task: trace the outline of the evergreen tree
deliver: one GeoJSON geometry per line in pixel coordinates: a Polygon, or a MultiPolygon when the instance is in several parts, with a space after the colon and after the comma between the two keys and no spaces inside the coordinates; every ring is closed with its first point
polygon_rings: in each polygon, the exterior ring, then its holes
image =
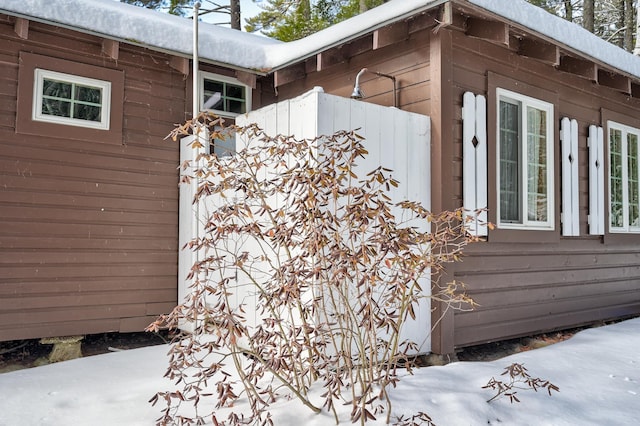
{"type": "Polygon", "coordinates": [[[263,10],[257,15],[248,19],[245,28],[249,33],[259,31],[270,37],[285,41],[296,40],[311,34],[356,15],[371,8],[381,4],[386,0],[318,0],[314,1],[308,0],[254,0],[263,10]]]}
{"type": "Polygon", "coordinates": [[[595,4],[595,0],[585,0],[583,7],[583,17],[582,26],[589,31],[593,33],[594,32],[595,4]]]}

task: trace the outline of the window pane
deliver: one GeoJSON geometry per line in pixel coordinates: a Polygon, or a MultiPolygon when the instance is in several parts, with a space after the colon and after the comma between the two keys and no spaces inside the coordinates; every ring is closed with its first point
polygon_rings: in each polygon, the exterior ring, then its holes
{"type": "Polygon", "coordinates": [[[502,101],[500,103],[500,166],[500,219],[504,222],[522,222],[521,215],[520,176],[520,160],[519,137],[520,122],[519,105],[502,101]]]}
{"type": "Polygon", "coordinates": [[[610,222],[613,227],[624,227],[623,210],[623,174],[622,151],[622,132],[617,129],[610,129],[610,171],[611,177],[610,182],[611,188],[610,201],[611,209],[610,222]]]}
{"type": "Polygon", "coordinates": [[[226,96],[232,98],[241,99],[245,99],[245,92],[244,94],[245,89],[244,87],[231,84],[227,84],[227,89],[226,96]]]}
{"type": "Polygon", "coordinates": [[[638,137],[634,134],[627,134],[627,156],[628,178],[628,199],[629,207],[628,211],[629,215],[629,226],[633,226],[636,227],[640,225],[639,216],[639,198],[638,161],[638,137]]]}
{"type": "Polygon", "coordinates": [[[227,103],[227,107],[225,111],[242,114],[246,112],[245,109],[245,105],[244,101],[232,100],[228,100],[227,103]]]}
{"type": "Polygon", "coordinates": [[[528,195],[527,206],[528,220],[535,221],[544,221],[548,220],[547,203],[547,151],[546,130],[547,126],[546,117],[546,112],[529,106],[527,109],[527,191],[528,195]]]}
{"type": "Polygon", "coordinates": [[[223,99],[224,87],[223,83],[211,80],[205,79],[203,84],[204,88],[203,93],[203,109],[208,110],[224,110],[224,103],[223,99]]]}
{"type": "Polygon", "coordinates": [[[213,143],[211,146],[210,150],[212,154],[215,154],[219,157],[231,156],[236,152],[236,148],[235,133],[234,135],[230,135],[226,138],[222,139],[214,139],[213,143]]]}
{"type": "Polygon", "coordinates": [[[87,102],[97,104],[101,104],[101,89],[97,88],[81,86],[76,86],[75,95],[75,99],[79,101],[87,102]]]}
{"type": "Polygon", "coordinates": [[[53,99],[43,98],[42,101],[42,114],[64,117],[70,118],[71,102],[57,100],[53,99]]]}
{"type": "Polygon", "coordinates": [[[63,99],[71,99],[72,88],[72,84],[52,80],[44,79],[43,82],[43,95],[49,97],[53,97],[63,99]]]}
{"type": "Polygon", "coordinates": [[[217,110],[223,110],[223,102],[222,97],[220,92],[210,92],[204,91],[203,109],[208,110],[214,109],[217,110]]]}
{"type": "Polygon", "coordinates": [[[223,81],[216,81],[218,80],[203,78],[203,94],[202,105],[204,110],[214,110],[236,114],[247,113],[247,102],[248,90],[245,86],[238,84],[234,84],[223,81]]]}
{"type": "Polygon", "coordinates": [[[101,122],[101,109],[99,106],[95,106],[82,104],[74,104],[74,114],[73,118],[81,119],[83,120],[101,122]]]}
{"type": "Polygon", "coordinates": [[[224,93],[224,90],[223,83],[217,81],[204,79],[204,88],[205,92],[215,92],[224,93]]]}

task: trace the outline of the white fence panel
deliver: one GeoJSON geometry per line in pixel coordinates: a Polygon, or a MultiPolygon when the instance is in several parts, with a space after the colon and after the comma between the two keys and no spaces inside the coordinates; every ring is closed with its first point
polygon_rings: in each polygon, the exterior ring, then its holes
{"type": "MultiPolygon", "coordinates": [[[[364,145],[369,153],[365,159],[358,161],[356,172],[359,178],[365,178],[367,173],[380,166],[393,170],[392,174],[401,184],[396,188],[392,188],[391,199],[396,202],[408,199],[421,202],[426,208],[430,208],[430,124],[429,117],[404,111],[326,94],[317,88],[299,97],[278,103],[275,109],[277,116],[275,130],[266,125],[272,120],[273,107],[252,112],[237,118],[237,124],[244,125],[255,123],[271,136],[279,134],[291,135],[301,138],[312,138],[322,135],[330,135],[339,130],[354,130],[365,138],[364,145]]],[[[431,315],[429,299],[425,299],[417,311],[417,319],[405,327],[401,338],[410,339],[422,345],[420,352],[430,352],[431,315]]],[[[422,287],[427,293],[430,289],[430,282],[422,282],[422,287]]]]}
{"type": "MultiPolygon", "coordinates": [[[[358,162],[356,172],[360,178],[365,178],[367,173],[380,166],[393,170],[392,176],[400,182],[390,195],[394,203],[407,199],[421,202],[426,208],[430,208],[430,122],[429,117],[396,109],[330,95],[317,88],[297,98],[280,102],[238,117],[235,122],[241,126],[255,123],[271,136],[281,134],[310,139],[322,135],[330,135],[337,131],[358,129],[357,133],[365,138],[364,144],[369,153],[365,160],[358,162]]],[[[416,321],[407,324],[401,337],[422,345],[419,352],[425,353],[430,351],[431,313],[429,299],[425,298],[416,311],[416,321]]],[[[191,204],[194,189],[181,189],[181,213],[181,241],[181,245],[202,231],[189,220],[188,215],[194,213],[191,204]]],[[[255,311],[255,296],[238,281],[237,303],[246,303],[248,312],[255,311]]],[[[189,267],[187,255],[181,251],[181,280],[189,267]]],[[[259,249],[246,242],[237,242],[243,246],[239,251],[249,251],[259,249]]],[[[420,283],[426,294],[430,291],[430,281],[420,283]]],[[[186,293],[186,285],[181,285],[179,297],[181,301],[186,293]]],[[[246,142],[237,137],[238,150],[246,142]]],[[[427,230],[427,224],[416,224],[427,230]]],[[[250,322],[260,320],[256,317],[252,317],[250,322]]]]}

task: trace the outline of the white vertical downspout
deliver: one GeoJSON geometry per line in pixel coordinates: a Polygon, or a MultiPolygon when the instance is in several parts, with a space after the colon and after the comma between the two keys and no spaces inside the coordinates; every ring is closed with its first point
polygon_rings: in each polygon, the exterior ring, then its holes
{"type": "Polygon", "coordinates": [[[199,57],[198,46],[199,42],[198,31],[198,17],[200,5],[200,2],[196,2],[193,7],[193,60],[192,69],[193,89],[193,100],[192,104],[193,118],[195,119],[199,112],[199,81],[198,77],[199,67],[199,57]]]}
{"type": "MultiPolygon", "coordinates": [[[[188,295],[190,284],[187,278],[192,268],[201,258],[201,254],[185,246],[191,241],[203,235],[203,227],[201,219],[204,208],[201,202],[193,203],[199,182],[197,178],[188,181],[182,179],[186,176],[195,178],[193,171],[199,167],[196,161],[202,152],[208,152],[208,137],[205,132],[207,128],[201,128],[195,120],[200,111],[199,98],[199,81],[198,74],[199,64],[198,45],[199,41],[198,32],[198,18],[200,3],[196,2],[193,9],[193,29],[192,100],[193,134],[182,138],[180,142],[180,164],[188,162],[192,165],[186,170],[181,169],[179,204],[178,279],[178,303],[183,303],[188,295]],[[201,143],[196,148],[193,143],[196,139],[201,143]]],[[[197,326],[195,318],[182,320],[178,327],[183,330],[193,332],[197,326]]]]}

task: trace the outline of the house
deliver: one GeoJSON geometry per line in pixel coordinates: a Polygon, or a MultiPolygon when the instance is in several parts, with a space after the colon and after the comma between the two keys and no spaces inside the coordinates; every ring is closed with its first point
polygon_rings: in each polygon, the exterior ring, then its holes
{"type": "MultiPolygon", "coordinates": [[[[479,306],[475,310],[454,312],[435,302],[430,350],[443,355],[459,347],[640,314],[640,178],[638,164],[640,136],[640,59],[612,46],[576,26],[521,1],[505,3],[488,0],[394,0],[364,14],[297,42],[284,43],[203,24],[200,30],[200,83],[205,93],[220,93],[225,104],[213,107],[229,117],[299,97],[318,85],[328,94],[350,98],[356,81],[367,96],[362,101],[430,116],[431,210],[484,209],[495,230],[479,225],[469,229],[483,240],[468,247],[464,261],[447,266],[443,279],[462,281],[479,306]]],[[[0,2],[0,92],[1,214],[0,340],[74,334],[140,330],[158,314],[168,311],[176,303],[178,242],[178,147],[162,140],[172,127],[191,115],[191,22],[110,1],[68,0],[64,11],[37,0],[0,2]],[[74,100],[81,118],[73,118],[62,106],[67,98],[57,93],[66,84],[86,93],[74,100]]]]}

